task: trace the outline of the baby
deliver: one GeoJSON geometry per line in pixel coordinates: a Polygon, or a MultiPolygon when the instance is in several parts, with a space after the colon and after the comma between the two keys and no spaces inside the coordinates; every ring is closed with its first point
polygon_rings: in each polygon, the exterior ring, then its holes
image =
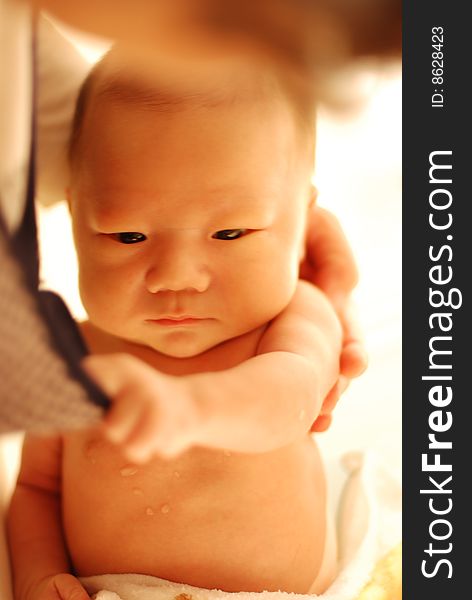
{"type": "Polygon", "coordinates": [[[80,292],[90,319],[81,328],[91,353],[120,353],[118,360],[135,361],[136,387],[117,385],[105,432],[97,428],[56,438],[26,438],[20,475],[8,518],[16,600],[67,599],[66,588],[74,578],[102,573],[141,573],[201,587],[235,591],[323,592],[332,580],[336,566],[336,550],[327,513],[325,477],[317,447],[309,431],[337,378],[341,341],[340,325],[329,303],[315,287],[299,280],[299,265],[303,258],[307,216],[314,198],[310,180],[313,159],[314,117],[287,80],[275,74],[236,68],[214,87],[195,92],[170,86],[148,86],[128,76],[108,58],[96,67],[84,85],[78,105],[71,148],[72,176],[68,193],[80,268],[80,292]]]}

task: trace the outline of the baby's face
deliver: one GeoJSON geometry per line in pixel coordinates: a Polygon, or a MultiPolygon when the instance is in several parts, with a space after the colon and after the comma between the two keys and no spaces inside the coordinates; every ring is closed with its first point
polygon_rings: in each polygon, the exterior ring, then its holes
{"type": "Polygon", "coordinates": [[[83,131],[80,153],[72,178],[70,197],[75,239],[78,252],[81,296],[91,322],[111,334],[147,346],[170,356],[183,357],[196,355],[222,342],[257,328],[271,320],[287,306],[295,290],[304,238],[308,196],[307,170],[302,176],[295,154],[296,145],[293,119],[280,108],[224,106],[173,113],[158,113],[119,101],[102,101],[90,109],[83,131]]]}

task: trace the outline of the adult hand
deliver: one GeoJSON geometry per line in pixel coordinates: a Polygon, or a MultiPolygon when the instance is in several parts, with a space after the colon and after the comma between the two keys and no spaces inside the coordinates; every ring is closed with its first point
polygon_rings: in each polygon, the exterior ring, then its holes
{"type": "Polygon", "coordinates": [[[351,293],[358,281],[358,272],[350,246],[337,219],[329,211],[314,205],[309,214],[306,250],[305,258],[301,266],[300,277],[313,283],[325,293],[331,301],[339,317],[343,330],[343,344],[340,360],[340,378],[324,401],[320,415],[310,430],[319,432],[328,429],[332,419],[331,414],[340,396],[349,385],[350,380],[362,374],[367,366],[367,355],[363,345],[358,325],[353,312],[351,293]]]}

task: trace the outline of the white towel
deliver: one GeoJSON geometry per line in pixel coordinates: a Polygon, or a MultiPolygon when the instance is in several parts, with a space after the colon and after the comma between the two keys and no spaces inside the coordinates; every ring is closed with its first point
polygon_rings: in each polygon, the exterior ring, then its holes
{"type": "MultiPolygon", "coordinates": [[[[334,582],[324,594],[308,596],[325,600],[354,600],[368,581],[376,561],[401,540],[401,486],[372,454],[355,452],[343,456],[343,463],[349,474],[339,502],[337,524],[339,549],[340,571],[334,582]]],[[[208,590],[140,574],[110,574],[81,578],[82,583],[96,600],[307,600],[308,595],[290,594],[283,592],[271,592],[251,593],[247,592],[231,593],[215,590],[208,590]]]]}

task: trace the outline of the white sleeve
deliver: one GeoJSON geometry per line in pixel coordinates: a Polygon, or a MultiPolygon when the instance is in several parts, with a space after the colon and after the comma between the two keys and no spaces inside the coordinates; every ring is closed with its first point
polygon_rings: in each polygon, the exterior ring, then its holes
{"type": "Polygon", "coordinates": [[[67,148],[76,99],[80,86],[91,67],[90,63],[83,57],[77,49],[57,28],[46,16],[41,15],[38,24],[37,65],[37,96],[36,100],[37,130],[37,185],[36,189],[37,199],[44,205],[50,205],[65,198],[64,191],[68,181],[67,148]]]}

